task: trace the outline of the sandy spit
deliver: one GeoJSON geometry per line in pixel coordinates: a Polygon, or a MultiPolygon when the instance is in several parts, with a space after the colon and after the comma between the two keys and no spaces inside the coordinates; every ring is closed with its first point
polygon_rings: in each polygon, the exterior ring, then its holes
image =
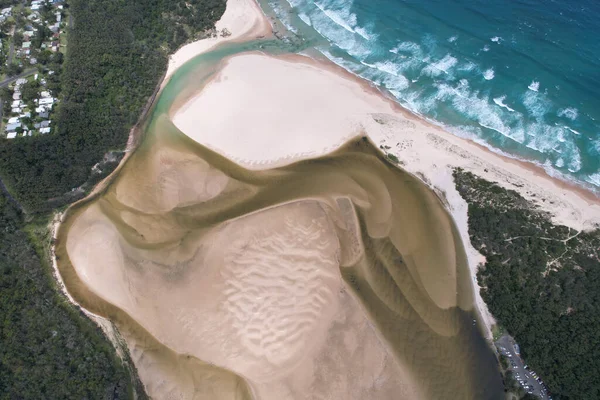
{"type": "MultiPolygon", "coordinates": [[[[231,41],[241,42],[248,41],[261,37],[266,37],[272,34],[271,26],[255,0],[228,0],[225,13],[216,24],[217,36],[196,41],[185,45],[170,57],[167,71],[153,98],[154,99],[175,71],[189,60],[223,43],[231,41]]],[[[59,272],[56,254],[56,245],[52,244],[50,252],[53,274],[59,289],[69,302],[81,310],[102,329],[104,333],[114,346],[119,356],[124,360],[123,347],[113,324],[107,319],[91,312],[81,306],[70,294],[59,272]]],[[[58,238],[62,223],[67,213],[73,207],[83,203],[102,192],[122,168],[139,143],[138,136],[140,127],[139,122],[130,132],[126,148],[126,154],[116,169],[108,176],[96,185],[89,195],[73,204],[67,211],[55,214],[49,226],[49,230],[54,241],[58,238]]],[[[147,109],[152,105],[148,104],[147,109]]]]}
{"type": "Polygon", "coordinates": [[[176,70],[188,61],[195,57],[212,49],[218,45],[227,42],[239,42],[248,41],[257,38],[270,36],[272,32],[271,26],[266,17],[255,0],[227,0],[226,10],[221,19],[217,22],[215,27],[218,34],[214,37],[208,38],[190,43],[182,47],[170,57],[167,71],[163,85],[164,85],[176,70]]]}
{"type": "MultiPolygon", "coordinates": [[[[351,137],[366,134],[386,152],[397,156],[406,170],[418,176],[445,200],[465,243],[475,287],[477,267],[485,260],[470,244],[467,221],[467,205],[457,192],[452,177],[453,168],[460,167],[508,189],[514,190],[552,214],[554,221],[578,230],[589,229],[600,223],[600,200],[588,192],[570,186],[545,174],[541,168],[496,154],[475,143],[455,136],[406,111],[369,84],[337,66],[300,55],[273,57],[258,53],[248,53],[225,59],[215,77],[186,103],[170,113],[176,126],[191,138],[252,170],[266,169],[286,165],[302,159],[317,157],[335,150],[351,137]]],[[[476,300],[489,336],[494,321],[476,289],[476,300]]]]}

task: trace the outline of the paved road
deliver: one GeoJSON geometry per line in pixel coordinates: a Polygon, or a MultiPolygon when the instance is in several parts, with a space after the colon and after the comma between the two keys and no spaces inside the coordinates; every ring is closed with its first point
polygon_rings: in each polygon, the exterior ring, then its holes
{"type": "Polygon", "coordinates": [[[531,374],[533,371],[524,368],[524,362],[516,352],[514,346],[515,342],[510,336],[504,335],[496,342],[499,352],[504,355],[509,359],[509,369],[512,371],[515,378],[527,391],[534,395],[535,395],[544,400],[548,400],[550,399],[542,384],[537,381],[531,374]]]}
{"type": "Polygon", "coordinates": [[[32,74],[36,72],[38,70],[34,69],[29,69],[24,71],[17,75],[7,78],[2,81],[0,81],[0,87],[4,87],[8,85],[12,82],[18,79],[23,78],[32,74]]]}
{"type": "MultiPolygon", "coordinates": [[[[4,80],[0,82],[0,88],[7,86],[12,82],[30,75],[36,72],[38,70],[34,69],[29,69],[15,76],[7,78],[4,80]]],[[[0,122],[2,118],[3,108],[3,104],[1,98],[0,101],[0,122]]]]}
{"type": "Polygon", "coordinates": [[[9,47],[9,53],[8,58],[7,65],[11,65],[12,64],[14,49],[14,39],[15,26],[13,26],[10,33],[11,37],[9,47]]]}
{"type": "Polygon", "coordinates": [[[12,40],[10,42],[9,49],[9,53],[7,61],[7,65],[11,65],[12,63],[14,51],[14,44],[12,40]]]}

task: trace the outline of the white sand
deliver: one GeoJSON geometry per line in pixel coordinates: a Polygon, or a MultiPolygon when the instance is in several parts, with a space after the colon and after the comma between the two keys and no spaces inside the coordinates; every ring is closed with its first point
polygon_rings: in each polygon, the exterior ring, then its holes
{"type": "Polygon", "coordinates": [[[181,66],[196,56],[205,52],[224,42],[248,40],[272,34],[271,27],[255,0],[227,0],[226,10],[222,17],[216,24],[217,36],[196,41],[184,46],[171,56],[169,60],[168,68],[164,82],[181,66]],[[226,36],[223,35],[223,30],[229,31],[230,35],[226,36]]]}
{"type": "MultiPolygon", "coordinates": [[[[402,391],[410,398],[418,398],[418,390],[410,385],[411,380],[389,355],[366,319],[359,305],[343,288],[337,265],[338,242],[334,229],[322,207],[316,201],[301,201],[276,207],[222,224],[208,232],[201,240],[175,245],[167,263],[154,251],[133,248],[124,241],[111,221],[102,214],[96,203],[80,215],[70,229],[67,244],[69,256],[84,284],[104,299],[124,310],[161,342],[178,354],[189,354],[212,365],[223,367],[246,379],[260,399],[275,400],[300,398],[310,392],[317,398],[361,399],[365,393],[380,393],[385,398],[394,398],[393,394],[402,391]],[[195,247],[191,252],[182,251],[186,247],[195,247]],[[369,347],[357,346],[357,339],[369,347]],[[321,379],[325,374],[333,380],[321,379]]],[[[161,398],[168,392],[172,398],[201,398],[185,379],[177,380],[172,371],[160,367],[160,362],[152,361],[157,356],[163,359],[169,354],[152,355],[152,351],[129,341],[136,364],[151,396],[161,398]]],[[[183,368],[182,359],[172,365],[183,368]]]]}
{"type": "MultiPolygon", "coordinates": [[[[300,56],[274,57],[255,53],[235,56],[225,61],[219,73],[193,98],[178,110],[172,110],[172,121],[188,136],[230,158],[247,168],[256,170],[270,168],[331,152],[354,135],[367,133],[376,144],[391,146],[390,152],[404,162],[403,168],[417,175],[445,196],[467,249],[474,280],[477,267],[484,259],[470,244],[467,223],[467,205],[457,192],[452,177],[452,168],[461,167],[506,188],[513,189],[552,214],[555,222],[580,230],[600,224],[600,204],[576,190],[568,190],[563,183],[537,172],[528,165],[495,154],[471,142],[457,137],[405,112],[374,89],[339,68],[300,56]]],[[[489,332],[493,320],[476,290],[477,303],[489,332]]]]}

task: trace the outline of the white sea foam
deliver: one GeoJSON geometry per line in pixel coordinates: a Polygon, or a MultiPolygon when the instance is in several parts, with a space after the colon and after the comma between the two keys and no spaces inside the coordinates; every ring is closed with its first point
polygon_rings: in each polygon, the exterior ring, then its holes
{"type": "Polygon", "coordinates": [[[452,37],[448,38],[448,42],[452,43],[456,41],[458,37],[456,35],[454,36],[450,36],[452,37]]]}
{"type": "Polygon", "coordinates": [[[339,66],[347,70],[356,75],[357,74],[353,72],[353,67],[356,65],[349,61],[348,61],[343,58],[335,56],[325,49],[319,48],[318,50],[327,58],[334,63],[339,66]]]}
{"type": "Polygon", "coordinates": [[[383,79],[382,84],[396,96],[394,97],[401,98],[401,92],[407,89],[410,84],[409,80],[402,75],[388,75],[383,79]]]}
{"type": "Polygon", "coordinates": [[[343,28],[352,33],[356,33],[353,27],[356,25],[356,14],[351,13],[336,11],[325,8],[325,6],[315,1],[314,5],[318,8],[332,21],[343,28]]]}
{"type": "Polygon", "coordinates": [[[534,117],[539,121],[543,120],[544,116],[549,113],[552,106],[552,104],[545,95],[536,92],[526,91],[523,96],[522,101],[528,112],[530,116],[534,117]]]}
{"type": "Polygon", "coordinates": [[[574,144],[571,148],[572,152],[569,158],[569,162],[568,163],[567,168],[570,172],[575,173],[581,170],[582,165],[580,153],[578,149],[574,144]]]}
{"type": "Polygon", "coordinates": [[[578,118],[578,111],[576,108],[572,107],[566,107],[568,108],[560,109],[556,114],[560,117],[564,117],[569,119],[573,121],[578,118]]]}
{"type": "Polygon", "coordinates": [[[564,126],[562,127],[568,130],[577,135],[581,135],[581,133],[567,126],[564,126]]]}
{"type": "Polygon", "coordinates": [[[479,69],[478,65],[471,61],[467,61],[466,63],[460,64],[455,68],[460,71],[470,72],[476,70],[478,71],[479,69]]]}
{"type": "Polygon", "coordinates": [[[525,145],[529,148],[544,154],[556,153],[564,160],[565,166],[572,173],[578,172],[581,168],[581,156],[580,151],[576,143],[561,126],[552,126],[542,123],[533,123],[526,126],[528,141],[525,145]]]}
{"type": "Polygon", "coordinates": [[[592,141],[592,146],[597,154],[600,155],[600,139],[597,139],[592,141]]]}
{"type": "Polygon", "coordinates": [[[532,83],[528,86],[529,89],[533,91],[538,92],[539,90],[540,83],[539,82],[534,80],[534,81],[530,82],[532,83]]]}
{"type": "Polygon", "coordinates": [[[381,86],[383,86],[391,92],[396,98],[401,98],[401,92],[407,88],[410,84],[407,78],[402,75],[395,64],[389,61],[381,62],[377,62],[373,64],[361,61],[361,63],[369,68],[369,69],[359,74],[362,77],[381,86]]]}
{"type": "Polygon", "coordinates": [[[384,61],[386,62],[376,62],[374,65],[375,68],[379,70],[392,75],[397,76],[400,74],[396,65],[389,61],[384,61]]]}
{"type": "Polygon", "coordinates": [[[490,49],[491,48],[487,45],[483,45],[485,46],[481,49],[485,52],[488,52],[490,49]]]}
{"type": "Polygon", "coordinates": [[[489,68],[483,72],[483,75],[484,79],[488,80],[492,80],[495,76],[495,73],[493,68],[489,68]]]}
{"type": "Polygon", "coordinates": [[[304,13],[299,13],[298,16],[303,22],[309,26],[312,26],[312,23],[309,16],[304,13]]]}
{"type": "Polygon", "coordinates": [[[458,60],[449,54],[447,54],[444,58],[430,64],[424,68],[423,67],[422,73],[433,77],[438,76],[443,73],[448,74],[451,69],[457,64],[458,60]]]}
{"type": "Polygon", "coordinates": [[[370,46],[365,42],[361,40],[357,40],[357,36],[341,28],[337,24],[332,25],[322,20],[325,18],[329,21],[328,17],[324,17],[323,14],[317,15],[311,15],[312,27],[322,36],[358,60],[364,60],[371,52],[370,46]]]}
{"type": "Polygon", "coordinates": [[[504,101],[506,99],[506,95],[504,95],[502,96],[497,98],[493,98],[494,103],[501,107],[506,109],[511,112],[514,112],[515,110],[508,106],[504,101]]]}
{"type": "MultiPolygon", "coordinates": [[[[291,24],[289,12],[285,10],[276,2],[271,1],[269,4],[273,10],[275,14],[279,20],[285,27],[289,31],[294,32],[292,33],[298,34],[297,29],[291,24]]],[[[292,7],[292,5],[288,2],[289,6],[292,7]]]]}
{"type": "Polygon", "coordinates": [[[489,39],[493,42],[498,43],[503,40],[503,38],[498,36],[496,36],[489,39]]]}
{"type": "Polygon", "coordinates": [[[473,121],[476,121],[480,126],[497,132],[504,136],[520,143],[524,140],[524,130],[515,130],[506,124],[501,113],[491,105],[488,98],[484,96],[480,97],[478,92],[470,92],[468,80],[462,79],[455,87],[451,86],[445,83],[437,84],[438,91],[435,96],[438,101],[447,102],[451,102],[453,108],[473,121]]]}
{"type": "Polygon", "coordinates": [[[559,158],[554,164],[556,167],[560,168],[564,167],[564,160],[563,158],[559,158]]]}
{"type": "Polygon", "coordinates": [[[367,28],[358,26],[356,27],[355,28],[355,32],[365,39],[369,41],[375,40],[377,37],[377,35],[371,32],[367,28]]]}
{"type": "Polygon", "coordinates": [[[395,47],[389,50],[389,52],[396,54],[402,52],[406,53],[410,53],[414,55],[418,54],[422,54],[422,51],[421,46],[416,43],[412,42],[402,42],[395,47]]]}
{"type": "Polygon", "coordinates": [[[595,186],[600,187],[600,172],[595,173],[591,174],[584,178],[585,180],[595,186]]]}

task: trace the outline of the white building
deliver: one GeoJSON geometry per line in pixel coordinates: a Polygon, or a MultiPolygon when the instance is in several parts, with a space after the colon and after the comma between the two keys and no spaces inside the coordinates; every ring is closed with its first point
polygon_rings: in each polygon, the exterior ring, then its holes
{"type": "Polygon", "coordinates": [[[15,131],[17,128],[21,127],[21,123],[20,122],[16,122],[18,123],[8,124],[6,127],[6,131],[9,132],[15,131]]]}
{"type": "Polygon", "coordinates": [[[45,105],[50,106],[54,103],[54,98],[41,98],[43,99],[38,99],[37,102],[38,105],[41,106],[45,105]]]}

